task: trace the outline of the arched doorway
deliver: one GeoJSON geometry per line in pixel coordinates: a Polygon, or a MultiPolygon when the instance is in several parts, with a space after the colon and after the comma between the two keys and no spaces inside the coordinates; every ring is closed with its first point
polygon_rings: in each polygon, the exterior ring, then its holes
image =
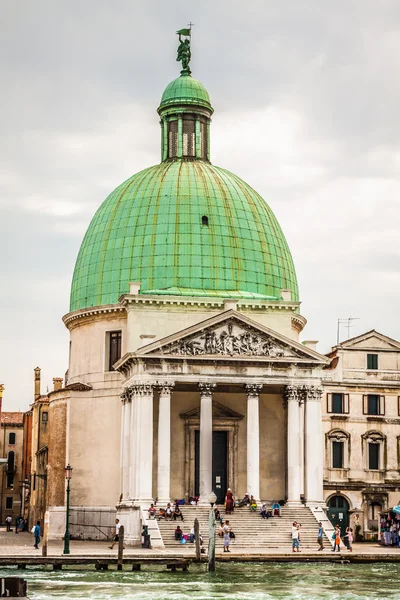
{"type": "Polygon", "coordinates": [[[347,500],[343,496],[339,495],[335,495],[330,498],[328,502],[328,516],[331,522],[334,526],[339,525],[341,532],[342,537],[345,533],[346,529],[349,525],[349,504],[347,500]]]}

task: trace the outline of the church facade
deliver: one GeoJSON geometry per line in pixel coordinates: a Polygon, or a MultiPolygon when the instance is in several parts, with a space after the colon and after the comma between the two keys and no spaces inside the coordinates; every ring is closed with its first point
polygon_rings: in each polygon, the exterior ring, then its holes
{"type": "Polygon", "coordinates": [[[70,311],[63,320],[70,333],[69,375],[64,387],[49,393],[48,500],[50,538],[63,537],[65,520],[64,466],[68,463],[74,468],[71,483],[71,526],[76,535],[97,538],[99,529],[110,533],[116,513],[124,524],[127,543],[138,543],[144,511],[156,497],[160,503],[197,496],[204,504],[213,490],[221,503],[229,486],[239,498],[247,492],[259,500],[283,500],[294,506],[304,503],[315,510],[325,505],[324,472],[326,449],[324,442],[326,392],[323,386],[333,358],[319,354],[310,343],[298,341],[307,320],[301,315],[296,272],[284,234],[267,203],[239,177],[210,163],[211,118],[213,110],[206,88],[190,74],[187,38],[180,52],[183,68],[180,76],[165,88],[158,111],[161,127],[161,163],[140,172],[121,184],[98,209],[82,242],[72,282],[70,311]]]}

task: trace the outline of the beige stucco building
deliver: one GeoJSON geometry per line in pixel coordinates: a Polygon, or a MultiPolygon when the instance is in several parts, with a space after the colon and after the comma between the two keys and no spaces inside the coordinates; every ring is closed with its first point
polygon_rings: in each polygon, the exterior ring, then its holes
{"type": "Polygon", "coordinates": [[[1,416],[0,439],[0,458],[4,460],[0,464],[0,524],[4,524],[6,516],[12,516],[14,526],[15,518],[22,514],[22,500],[23,488],[21,484],[22,472],[23,448],[23,412],[8,412],[2,411],[1,416]]]}
{"type": "Polygon", "coordinates": [[[331,518],[335,520],[341,513],[346,520],[348,510],[352,524],[359,522],[366,537],[376,535],[378,524],[378,515],[381,510],[391,508],[400,501],[400,343],[373,330],[335,346],[330,354],[331,364],[324,374],[324,424],[325,446],[324,490],[331,518]]]}

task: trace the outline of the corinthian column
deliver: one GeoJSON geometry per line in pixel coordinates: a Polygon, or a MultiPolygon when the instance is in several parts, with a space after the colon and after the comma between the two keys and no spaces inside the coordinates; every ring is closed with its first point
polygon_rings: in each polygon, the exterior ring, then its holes
{"type": "Polygon", "coordinates": [[[152,474],[153,452],[153,384],[134,384],[131,388],[131,417],[130,440],[130,498],[137,502],[146,503],[152,501],[152,474]]]}
{"type": "Polygon", "coordinates": [[[322,388],[312,386],[304,387],[305,403],[305,495],[307,503],[323,503],[323,443],[322,420],[321,410],[322,388]]]}
{"type": "Polygon", "coordinates": [[[287,405],[287,500],[289,504],[299,504],[301,491],[301,477],[300,446],[302,442],[301,436],[300,419],[300,409],[299,404],[301,400],[301,388],[294,386],[286,386],[284,397],[287,405]]]}
{"type": "Polygon", "coordinates": [[[203,503],[208,503],[207,497],[212,490],[212,391],[216,386],[211,383],[199,383],[200,397],[200,466],[199,470],[200,480],[200,501],[203,503]]]}
{"type": "Polygon", "coordinates": [[[259,415],[259,395],[262,389],[262,384],[249,384],[245,386],[247,394],[247,486],[248,494],[253,495],[257,502],[260,498],[260,472],[259,474],[260,458],[259,415]]]}
{"type": "Polygon", "coordinates": [[[170,472],[171,436],[171,394],[174,387],[174,382],[167,382],[159,384],[160,395],[159,400],[158,438],[158,463],[157,486],[157,492],[158,500],[162,505],[170,501],[170,472]]]}

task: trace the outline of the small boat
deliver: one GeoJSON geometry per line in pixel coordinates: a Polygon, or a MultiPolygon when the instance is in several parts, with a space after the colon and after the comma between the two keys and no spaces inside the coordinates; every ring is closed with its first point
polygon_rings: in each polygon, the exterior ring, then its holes
{"type": "Polygon", "coordinates": [[[18,598],[28,600],[27,593],[27,583],[24,579],[17,577],[6,577],[4,578],[0,578],[0,598],[4,597],[9,598],[18,598]]]}

